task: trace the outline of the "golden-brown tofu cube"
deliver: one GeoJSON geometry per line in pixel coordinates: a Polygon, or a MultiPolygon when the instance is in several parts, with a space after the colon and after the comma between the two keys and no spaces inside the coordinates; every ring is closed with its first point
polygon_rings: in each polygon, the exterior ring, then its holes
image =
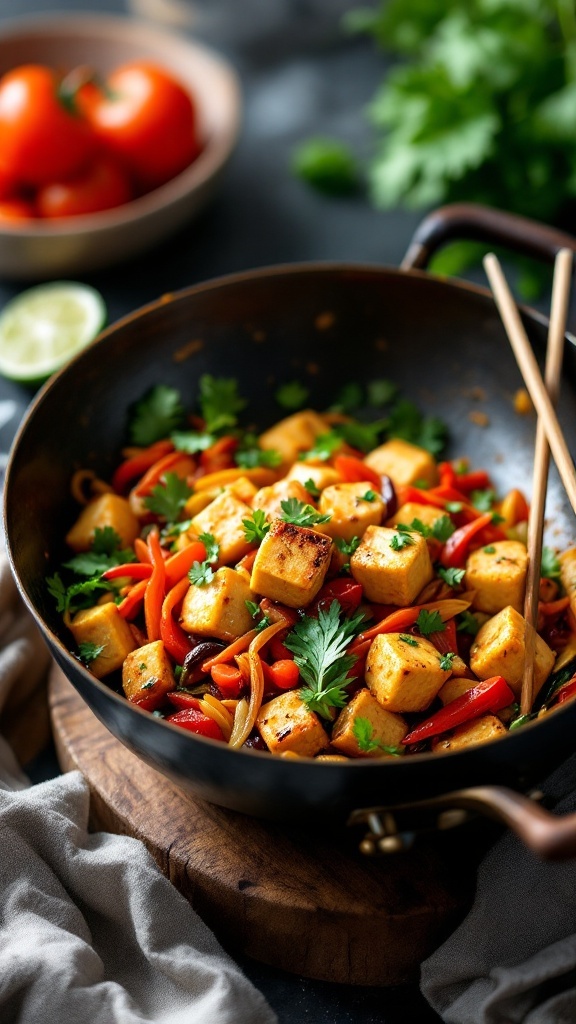
{"type": "Polygon", "coordinates": [[[432,485],[437,482],[437,467],[433,456],[426,450],[401,439],[393,439],[386,442],[368,454],[364,460],[369,467],[381,475],[388,475],[396,486],[412,484],[422,480],[432,485]]]}
{"type": "Polygon", "coordinates": [[[161,705],[164,701],[166,694],[176,688],[175,680],[171,663],[162,641],[157,640],[140,647],[133,651],[125,658],[122,670],[122,684],[124,692],[128,700],[134,703],[145,703],[148,710],[153,710],[161,705]]]}
{"type": "Polygon", "coordinates": [[[441,667],[441,656],[432,643],[424,638],[408,636],[404,634],[389,633],[376,636],[368,651],[365,679],[368,688],[381,706],[391,712],[401,712],[423,711],[428,707],[452,672],[441,667]]]}
{"type": "Polygon", "coordinates": [[[95,530],[111,527],[119,537],[123,548],[130,547],[140,532],[140,524],[126,499],[113,493],[104,493],[91,501],[86,505],[66,536],[66,542],[77,553],[86,551],[91,548],[94,538],[95,530]]]}
{"type": "Polygon", "coordinates": [[[308,481],[312,481],[316,489],[320,491],[329,486],[338,483],[341,479],[339,474],[334,468],[323,464],[311,463],[303,461],[296,461],[290,469],[287,475],[287,479],[296,480],[305,486],[308,481]]]}
{"type": "Polygon", "coordinates": [[[246,601],[254,601],[254,596],[244,575],[227,566],[217,570],[209,583],[200,586],[192,584],[184,597],[180,620],[183,627],[188,632],[229,641],[249,631],[254,625],[252,616],[246,605],[246,601]]]}
{"type": "Polygon", "coordinates": [[[78,612],[72,619],[69,626],[77,645],[89,643],[104,649],[90,664],[90,671],[98,678],[102,678],[121,667],[125,658],[137,646],[129,625],[119,612],[116,603],[108,602],[78,612]]]}
{"type": "Polygon", "coordinates": [[[325,420],[315,411],[308,409],[294,414],[282,420],[260,435],[259,442],[260,447],[266,450],[276,450],[281,456],[284,465],[290,465],[297,459],[299,454],[312,448],[317,437],[327,432],[329,428],[325,420]]]}
{"type": "Polygon", "coordinates": [[[305,606],[313,600],[322,585],[330,562],[332,542],[330,538],[313,530],[287,523],[282,520],[275,520],[260,546],[254,564],[251,579],[252,590],[261,595],[295,608],[305,606]]]}
{"type": "Polygon", "coordinates": [[[523,607],[528,559],[526,546],[517,540],[502,540],[471,552],[466,562],[466,571],[464,585],[466,589],[475,591],[474,608],[493,615],[509,604],[520,613],[523,607]]]}
{"type": "MultiPolygon", "coordinates": [[[[511,607],[507,606],[484,623],[477,634],[470,652],[470,667],[479,679],[486,679],[496,675],[502,675],[517,697],[520,697],[524,666],[525,636],[527,630],[532,629],[521,614],[511,607]]],[[[554,653],[541,637],[537,634],[535,648],[534,677],[534,693],[537,693],[552,670],[555,658],[554,653]]]]}
{"type": "Polygon", "coordinates": [[[367,600],[379,603],[406,606],[411,605],[420,591],[433,577],[433,567],[426,541],[420,534],[414,533],[409,534],[410,543],[397,548],[396,544],[403,545],[402,535],[391,528],[373,526],[368,526],[360,543],[350,560],[351,574],[357,582],[362,584],[367,600]]]}
{"type": "Polygon", "coordinates": [[[335,723],[332,735],[331,746],[352,757],[371,758],[379,758],[393,756],[381,747],[398,747],[409,730],[405,721],[401,716],[384,709],[368,689],[361,689],[339,715],[335,723]],[[375,745],[374,749],[367,751],[361,748],[354,733],[355,722],[358,718],[368,721],[371,731],[371,738],[375,745]]]}
{"type": "Polygon", "coordinates": [[[441,688],[437,695],[444,705],[461,696],[476,685],[477,680],[464,677],[458,677],[453,675],[441,688]]]}
{"type": "Polygon", "coordinates": [[[570,607],[574,616],[576,616],[576,546],[566,550],[559,555],[560,569],[560,579],[565,592],[570,600],[570,607]]]}
{"type": "Polygon", "coordinates": [[[431,748],[434,753],[446,753],[459,750],[501,738],[508,732],[500,720],[495,715],[487,715],[457,727],[450,735],[437,738],[432,741],[431,748]]]}
{"type": "Polygon", "coordinates": [[[310,501],[310,496],[301,483],[296,480],[285,478],[275,483],[258,490],[252,498],[252,508],[264,511],[268,520],[282,517],[282,511],[281,503],[291,498],[295,499],[307,505],[310,501]]]}
{"type": "Polygon", "coordinates": [[[393,527],[399,524],[410,526],[414,520],[418,520],[430,528],[446,514],[443,509],[430,505],[421,504],[417,502],[407,502],[398,508],[397,512],[384,524],[389,527],[393,527]]]}
{"type": "Polygon", "coordinates": [[[313,757],[329,746],[329,738],[317,715],[308,709],[295,689],[281,694],[262,706],[256,719],[256,726],[271,752],[277,754],[288,752],[302,756],[313,757]]]}
{"type": "Polygon", "coordinates": [[[384,511],[384,503],[374,490],[370,481],[364,482],[340,483],[327,487],[322,491],[319,502],[319,509],[322,514],[329,514],[332,518],[322,526],[322,531],[333,537],[337,537],[349,541],[355,536],[362,536],[369,525],[380,525],[384,511]],[[369,494],[369,500],[363,497],[369,494]]]}
{"type": "Polygon", "coordinates": [[[243,523],[243,519],[251,519],[252,509],[244,502],[228,491],[224,491],[208,505],[205,509],[192,519],[191,526],[191,531],[198,535],[205,533],[213,535],[219,546],[218,566],[237,562],[251,549],[251,545],[246,539],[243,523]]]}
{"type": "Polygon", "coordinates": [[[246,476],[242,476],[232,483],[226,486],[225,490],[232,494],[241,501],[250,506],[254,496],[258,490],[257,486],[246,476]]]}

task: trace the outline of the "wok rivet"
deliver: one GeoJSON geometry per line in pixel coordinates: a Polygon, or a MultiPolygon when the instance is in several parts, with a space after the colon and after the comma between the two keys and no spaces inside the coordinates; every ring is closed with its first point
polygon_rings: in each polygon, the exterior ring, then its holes
{"type": "Polygon", "coordinates": [[[380,838],[377,845],[380,852],[388,854],[400,852],[404,849],[405,845],[404,841],[401,835],[397,834],[395,835],[390,835],[380,838]]]}
{"type": "Polygon", "coordinates": [[[359,849],[362,854],[366,856],[375,856],[376,852],[376,845],[373,839],[367,837],[359,844],[359,849]]]}

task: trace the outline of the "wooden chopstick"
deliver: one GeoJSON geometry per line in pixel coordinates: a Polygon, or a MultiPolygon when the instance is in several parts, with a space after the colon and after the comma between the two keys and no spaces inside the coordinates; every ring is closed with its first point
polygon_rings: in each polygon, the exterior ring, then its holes
{"type": "MultiPolygon", "coordinates": [[[[524,653],[524,668],[520,704],[521,715],[530,714],[533,701],[534,665],[542,550],[542,541],[550,451],[544,421],[539,416],[536,433],[532,497],[528,526],[528,567],[524,606],[524,617],[526,621],[524,653]]],[[[551,310],[547,348],[545,372],[545,391],[553,408],[558,399],[571,278],[573,255],[571,250],[563,249],[558,252],[555,263],[551,310]]],[[[497,302],[515,353],[516,349],[511,337],[509,328],[516,331],[519,322],[521,333],[525,335],[520,318],[496,257],[486,257],[485,267],[496,298],[496,287],[500,290],[497,302]],[[505,304],[506,318],[500,304],[503,298],[505,304]],[[502,292],[502,281],[506,288],[502,292]]],[[[533,356],[527,337],[529,356],[533,356]]],[[[519,342],[524,353],[524,339],[519,342]]],[[[523,372],[523,365],[517,355],[517,359],[523,372]]]]}

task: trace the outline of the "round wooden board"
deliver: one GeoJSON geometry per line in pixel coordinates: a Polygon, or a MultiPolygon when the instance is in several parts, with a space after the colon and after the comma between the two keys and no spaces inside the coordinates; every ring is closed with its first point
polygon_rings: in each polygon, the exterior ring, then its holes
{"type": "Polygon", "coordinates": [[[128,751],[99,721],[55,665],[49,679],[50,712],[58,757],[63,770],[80,769],[91,788],[91,827],[142,839],[163,871],[185,896],[228,949],[237,950],[257,960],[309,978],[366,986],[388,986],[416,980],[420,962],[438,946],[463,916],[472,899],[479,846],[463,829],[424,838],[410,851],[372,860],[358,853],[359,834],[346,829],[330,835],[288,829],[231,812],[192,797],[128,751]]]}

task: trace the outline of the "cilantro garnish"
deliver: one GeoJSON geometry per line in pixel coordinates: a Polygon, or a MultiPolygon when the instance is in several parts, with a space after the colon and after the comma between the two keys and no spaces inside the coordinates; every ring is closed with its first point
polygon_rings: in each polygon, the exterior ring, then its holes
{"type": "Polygon", "coordinates": [[[282,518],[285,522],[304,527],[309,527],[323,523],[329,522],[332,517],[330,514],[321,514],[312,506],[301,501],[295,498],[289,498],[281,502],[282,518]]]}
{"type": "Polygon", "coordinates": [[[204,421],[206,432],[215,434],[222,430],[234,427],[237,422],[237,415],[247,404],[246,400],[239,396],[237,383],[235,379],[217,378],[205,373],[200,379],[199,384],[200,391],[199,400],[201,415],[204,421]]]}
{"type": "Polygon", "coordinates": [[[181,451],[187,454],[194,454],[208,449],[215,443],[216,439],[215,435],[204,432],[190,431],[173,431],[170,436],[176,450],[181,451]]]}
{"type": "Polygon", "coordinates": [[[311,496],[312,498],[317,499],[320,497],[320,490],[315,483],[312,478],[305,481],[304,486],[306,490],[311,496]]]}
{"type": "Polygon", "coordinates": [[[359,180],[355,157],[349,147],[340,141],[328,138],[314,137],[301,142],[293,153],[292,162],[293,172],[323,193],[331,195],[342,195],[351,193],[357,189],[359,180]]]}
{"type": "Polygon", "coordinates": [[[239,467],[248,469],[260,466],[275,468],[282,462],[282,457],[278,451],[271,449],[263,449],[256,447],[251,447],[236,452],[234,456],[234,460],[239,467]]]}
{"type": "Polygon", "coordinates": [[[49,593],[56,599],[57,611],[64,613],[68,611],[72,614],[83,608],[90,607],[93,603],[92,599],[85,600],[98,591],[114,591],[114,586],[110,583],[97,577],[93,577],[82,582],[74,583],[70,586],[66,587],[59,574],[55,573],[52,577],[47,578],[46,582],[49,593]]]}
{"type": "Polygon", "coordinates": [[[458,501],[451,502],[445,502],[445,508],[447,512],[452,514],[456,514],[462,511],[463,507],[463,503],[458,501]]]}
{"type": "Polygon", "coordinates": [[[426,609],[421,609],[415,624],[422,636],[427,637],[432,633],[444,631],[446,627],[438,610],[430,611],[426,609]]]}
{"type": "Polygon", "coordinates": [[[394,550],[399,551],[406,547],[414,544],[414,541],[408,532],[402,530],[398,526],[398,532],[394,534],[390,541],[390,547],[394,550]]]}
{"type": "Polygon", "coordinates": [[[484,553],[490,554],[494,554],[496,552],[496,548],[492,545],[488,545],[483,548],[484,553]]]}
{"type": "Polygon", "coordinates": [[[438,417],[424,417],[415,404],[406,399],[400,399],[392,409],[386,424],[386,434],[391,437],[397,437],[424,448],[435,456],[439,455],[445,446],[447,435],[447,427],[438,417]]]}
{"type": "Polygon", "coordinates": [[[440,655],[440,668],[444,671],[451,671],[452,667],[452,662],[456,656],[456,652],[448,652],[440,655]]]}
{"type": "Polygon", "coordinates": [[[462,632],[474,637],[479,632],[480,624],[475,615],[467,610],[466,610],[458,616],[459,620],[456,630],[462,632]]]}
{"type": "Polygon", "coordinates": [[[462,581],[465,575],[465,569],[438,567],[437,572],[438,576],[446,582],[450,586],[454,588],[458,586],[462,581]]]}
{"type": "Polygon", "coordinates": [[[385,379],[377,379],[369,382],[367,386],[367,397],[369,405],[377,408],[389,404],[396,396],[398,392],[398,388],[396,384],[389,380],[385,379]]]}
{"type": "Polygon", "coordinates": [[[167,473],[163,483],[158,483],[153,489],[151,493],[143,499],[143,504],[152,512],[169,522],[173,522],[177,520],[187,500],[193,492],[184,479],[173,473],[167,473]]]}
{"type": "Polygon", "coordinates": [[[262,615],[262,612],[258,603],[246,599],[245,604],[253,619],[258,620],[255,625],[256,631],[261,631],[266,628],[271,624],[268,615],[262,615]]]}
{"type": "Polygon", "coordinates": [[[369,754],[377,749],[393,756],[402,756],[405,748],[386,745],[374,738],[375,732],[369,719],[359,716],[355,716],[353,726],[353,734],[357,742],[359,750],[369,754]]]}
{"type": "Polygon", "coordinates": [[[214,572],[210,565],[207,561],[199,562],[195,561],[188,573],[188,577],[192,585],[201,587],[210,583],[214,576],[214,572]]]}
{"type": "Polygon", "coordinates": [[[400,634],[399,637],[400,640],[405,643],[409,646],[415,647],[419,646],[418,641],[411,636],[406,634],[400,634]]]}
{"type": "Polygon", "coordinates": [[[343,386],[336,398],[330,407],[330,412],[351,413],[362,406],[363,402],[363,390],[361,386],[358,382],[351,381],[343,386]]]}
{"type": "Polygon", "coordinates": [[[87,552],[81,552],[63,564],[64,568],[69,569],[77,575],[89,577],[99,576],[114,566],[136,561],[133,549],[121,549],[121,539],[111,526],[107,526],[103,528],[95,528],[91,549],[87,552]]]}
{"type": "Polygon", "coordinates": [[[265,511],[261,509],[255,509],[252,513],[252,517],[243,519],[242,523],[246,540],[249,543],[260,543],[269,531],[271,525],[268,521],[265,511]]]}
{"type": "Polygon", "coordinates": [[[560,578],[561,567],[560,562],[554,550],[549,547],[545,546],[542,549],[541,570],[541,574],[543,577],[555,580],[560,578]]]}
{"type": "Polygon", "coordinates": [[[159,384],[152,388],[137,402],[132,405],[129,412],[128,432],[131,443],[146,447],[157,441],[167,437],[183,422],[184,413],[179,392],[175,389],[165,385],[159,384]]]}
{"type": "Polygon", "coordinates": [[[299,458],[300,461],[328,461],[332,456],[342,445],[342,437],[334,431],[330,431],[317,437],[313,447],[307,451],[300,453],[299,458]]]}
{"type": "Polygon", "coordinates": [[[496,499],[495,493],[493,489],[485,489],[483,490],[472,490],[470,497],[471,503],[478,511],[485,512],[490,511],[492,508],[496,499]]]}
{"type": "Polygon", "coordinates": [[[370,423],[366,423],[355,420],[335,425],[333,429],[334,433],[352,447],[364,452],[370,451],[378,445],[380,436],[386,426],[387,420],[380,420],[370,423]]]}
{"type": "Polygon", "coordinates": [[[203,543],[206,551],[206,557],[205,561],[211,564],[217,561],[219,556],[219,548],[220,546],[213,534],[207,533],[203,533],[199,535],[198,540],[203,543]]]}
{"type": "Polygon", "coordinates": [[[359,545],[361,540],[361,536],[353,536],[349,542],[341,538],[334,538],[334,543],[339,551],[344,555],[348,555],[350,556],[355,552],[359,545]]]}
{"type": "Polygon", "coordinates": [[[81,642],[78,647],[79,657],[81,661],[88,665],[97,659],[104,650],[105,650],[106,644],[99,645],[89,642],[81,642]]]}
{"type": "Polygon", "coordinates": [[[275,399],[279,405],[288,410],[296,410],[302,408],[307,400],[309,395],[309,390],[300,381],[294,381],[283,384],[279,387],[275,394],[275,399]]]}
{"type": "Polygon", "coordinates": [[[378,496],[374,490],[368,489],[366,493],[360,496],[360,500],[365,501],[371,503],[376,500],[378,496]]]}
{"type": "Polygon", "coordinates": [[[305,616],[297,623],[284,641],[286,647],[294,653],[294,659],[307,686],[300,690],[300,697],[309,708],[328,720],[332,720],[332,709],[345,706],[348,696],[345,688],[352,681],[348,673],[356,661],[356,657],[345,653],[347,647],[365,619],[362,613],[340,619],[342,609],[338,601],[333,601],[328,610],[319,607],[318,618],[305,616]]]}

